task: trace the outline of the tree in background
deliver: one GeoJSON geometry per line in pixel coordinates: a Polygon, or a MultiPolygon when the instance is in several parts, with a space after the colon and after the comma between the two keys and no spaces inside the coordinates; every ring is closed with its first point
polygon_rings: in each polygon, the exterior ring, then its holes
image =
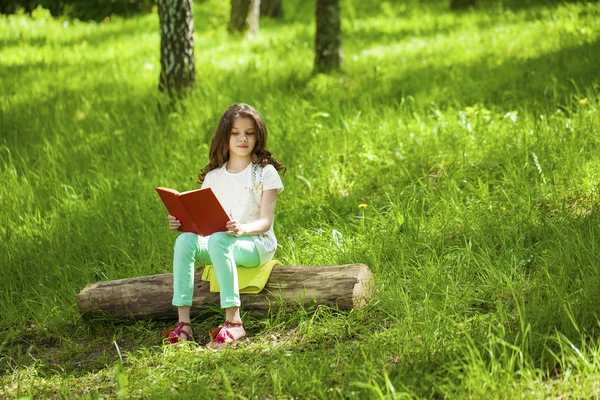
{"type": "Polygon", "coordinates": [[[466,8],[470,7],[475,6],[476,2],[476,0],[451,0],[450,7],[453,10],[466,8]]]}
{"type": "Polygon", "coordinates": [[[317,0],[316,7],[316,26],[315,47],[316,53],[314,67],[314,72],[318,73],[323,72],[328,72],[341,69],[342,63],[341,33],[339,0],[317,0]]]}
{"type": "Polygon", "coordinates": [[[230,21],[228,27],[228,31],[231,33],[237,33],[237,34],[245,32],[250,27],[250,35],[254,35],[258,33],[259,25],[259,18],[260,14],[261,0],[231,0],[231,4],[230,21]]]}
{"type": "Polygon", "coordinates": [[[159,84],[159,90],[167,93],[171,96],[176,95],[193,86],[195,79],[194,44],[193,32],[194,28],[192,13],[192,0],[158,0],[158,9],[161,40],[160,53],[161,70],[159,84]]]}
{"type": "Polygon", "coordinates": [[[230,20],[228,30],[231,33],[241,33],[245,31],[248,27],[248,15],[250,8],[250,0],[231,0],[230,20]]]}
{"type": "Polygon", "coordinates": [[[249,36],[255,36],[258,32],[259,28],[259,24],[260,10],[261,0],[251,0],[249,9],[250,8],[248,17],[249,31],[249,36]]]}
{"type": "Polygon", "coordinates": [[[284,13],[283,11],[282,4],[281,0],[261,0],[260,9],[260,15],[273,18],[283,18],[284,13]]]}

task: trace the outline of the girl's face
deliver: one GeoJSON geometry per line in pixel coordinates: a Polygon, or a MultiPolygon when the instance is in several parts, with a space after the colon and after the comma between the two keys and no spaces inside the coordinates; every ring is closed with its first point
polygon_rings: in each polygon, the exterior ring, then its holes
{"type": "Polygon", "coordinates": [[[254,125],[254,121],[250,118],[244,117],[238,117],[233,122],[229,143],[230,159],[235,157],[251,159],[251,155],[256,143],[256,130],[254,125]]]}

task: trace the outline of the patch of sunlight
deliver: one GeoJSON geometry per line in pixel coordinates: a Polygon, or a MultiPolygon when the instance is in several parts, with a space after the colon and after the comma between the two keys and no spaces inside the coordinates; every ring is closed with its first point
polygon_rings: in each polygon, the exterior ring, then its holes
{"type": "Polygon", "coordinates": [[[600,161],[594,160],[586,163],[581,169],[581,179],[577,185],[584,189],[587,193],[596,192],[600,186],[600,161]]]}
{"type": "MultiPolygon", "coordinates": [[[[478,29],[471,26],[450,33],[425,36],[411,35],[403,39],[358,50],[358,59],[366,58],[371,60],[361,60],[366,64],[373,60],[394,62],[396,64],[400,61],[406,65],[421,66],[441,63],[445,65],[454,64],[463,64],[467,62],[475,62],[481,59],[485,59],[498,65],[510,58],[521,59],[535,58],[558,51],[568,43],[580,44],[584,42],[589,42],[597,39],[598,33],[589,29],[579,30],[575,29],[570,34],[565,32],[564,27],[559,21],[548,20],[532,22],[525,24],[502,24],[483,29],[478,29]]],[[[586,25],[585,20],[580,25],[586,25]]]]}

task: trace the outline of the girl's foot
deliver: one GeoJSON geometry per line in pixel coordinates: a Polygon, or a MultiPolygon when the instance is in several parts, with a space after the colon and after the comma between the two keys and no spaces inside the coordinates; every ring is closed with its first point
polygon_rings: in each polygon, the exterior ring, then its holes
{"type": "Polygon", "coordinates": [[[193,335],[192,324],[189,322],[179,322],[178,327],[176,328],[167,330],[163,332],[163,337],[168,339],[171,344],[186,341],[193,341],[193,335]]]}
{"type": "Polygon", "coordinates": [[[210,333],[211,341],[206,345],[214,349],[219,348],[228,343],[232,342],[237,341],[246,337],[246,332],[245,327],[242,322],[234,322],[226,321],[224,325],[217,328],[210,333]]]}

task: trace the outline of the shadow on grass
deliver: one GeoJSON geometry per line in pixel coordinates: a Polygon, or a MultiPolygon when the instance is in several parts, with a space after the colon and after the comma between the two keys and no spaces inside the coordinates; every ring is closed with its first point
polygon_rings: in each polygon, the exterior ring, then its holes
{"type": "Polygon", "coordinates": [[[108,368],[119,360],[119,353],[124,356],[129,352],[142,348],[148,348],[161,345],[162,341],[161,332],[172,324],[148,320],[144,321],[105,319],[93,319],[77,323],[64,324],[58,331],[41,328],[33,324],[0,333],[0,343],[4,344],[0,350],[0,357],[5,358],[8,362],[0,366],[0,374],[10,373],[10,369],[32,366],[43,376],[51,376],[55,374],[81,376],[108,368]]]}

